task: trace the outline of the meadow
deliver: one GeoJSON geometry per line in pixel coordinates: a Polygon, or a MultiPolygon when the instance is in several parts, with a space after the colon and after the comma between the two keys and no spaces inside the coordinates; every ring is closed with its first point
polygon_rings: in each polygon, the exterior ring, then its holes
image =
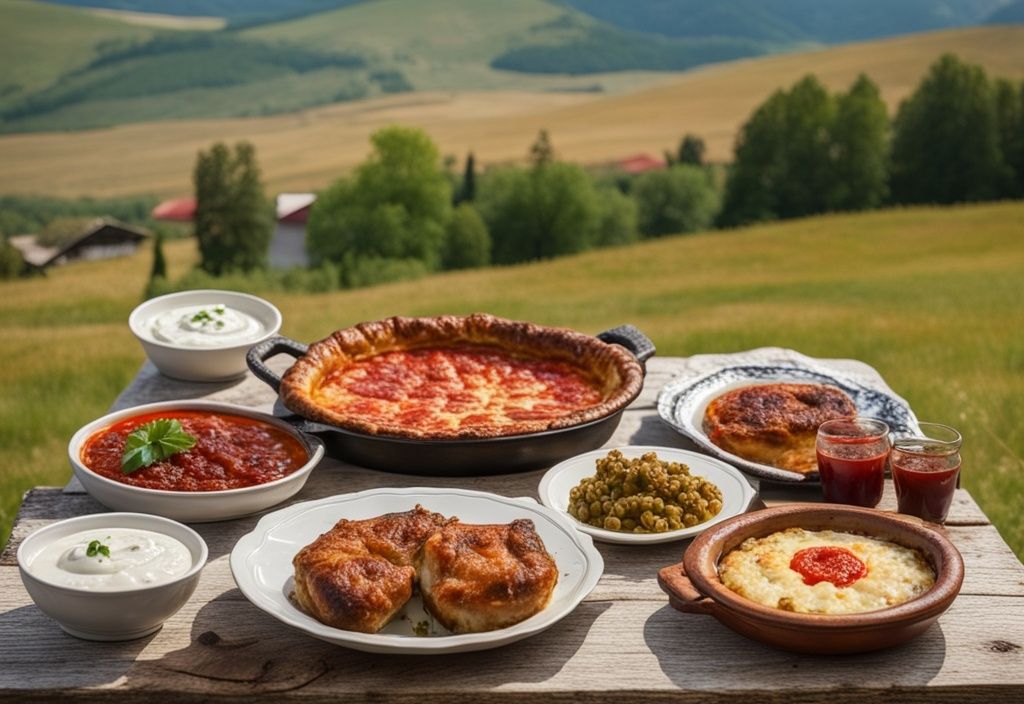
{"type": "MultiPolygon", "coordinates": [[[[461,158],[473,149],[479,166],[524,159],[540,128],[548,129],[560,159],[592,164],[620,159],[643,151],[657,157],[689,131],[705,138],[711,161],[730,161],[736,130],[774,89],[789,86],[812,70],[830,90],[846,90],[861,71],[876,81],[892,114],[942,52],[954,52],[967,62],[983,65],[990,76],[1024,79],[1024,26],[991,26],[920,34],[720,64],[677,74],[624,73],[581,77],[590,83],[598,80],[608,93],[544,92],[537,82],[528,93],[521,84],[484,83],[494,90],[426,91],[344,103],[268,117],[172,120],[124,125],[102,130],[0,135],[0,193],[61,196],[182,195],[191,191],[190,176],[196,153],[216,141],[251,140],[256,147],[269,192],[319,189],[361,162],[369,152],[368,135],[392,123],[421,127],[437,142],[442,152],[461,158]]],[[[283,24],[276,30],[295,29],[279,38],[316,45],[323,38],[313,32],[308,19],[283,24]]],[[[147,101],[148,119],[183,109],[160,100],[147,101]]],[[[434,77],[448,74],[442,46],[430,52],[434,77]]],[[[280,79],[283,100],[296,82],[280,79]]],[[[378,3],[369,3],[350,10],[370,13],[378,3]]],[[[326,69],[323,78],[329,84],[332,69],[326,69]]],[[[402,69],[415,80],[414,69],[402,69]]],[[[242,86],[230,90],[247,91],[253,88],[242,86]]]]}
{"type": "MultiPolygon", "coordinates": [[[[284,334],[307,342],[356,322],[393,315],[486,312],[594,332],[628,321],[646,331],[664,356],[736,351],[770,345],[793,348],[811,356],[857,358],[874,366],[923,419],[956,425],[965,434],[963,482],[1019,557],[1024,558],[1024,431],[1018,417],[1024,388],[1024,202],[948,208],[914,208],[812,218],[743,229],[667,238],[535,264],[446,274],[374,288],[314,295],[264,291],[284,312],[284,334]]],[[[5,539],[23,492],[34,485],[60,485],[67,481],[66,441],[78,427],[103,413],[136,372],[145,357],[126,327],[127,314],[140,301],[151,261],[146,250],[126,259],[70,265],[40,278],[0,283],[0,384],[0,538],[5,539]]],[[[166,248],[172,278],[182,274],[197,260],[192,240],[170,242],[166,248]]]]}

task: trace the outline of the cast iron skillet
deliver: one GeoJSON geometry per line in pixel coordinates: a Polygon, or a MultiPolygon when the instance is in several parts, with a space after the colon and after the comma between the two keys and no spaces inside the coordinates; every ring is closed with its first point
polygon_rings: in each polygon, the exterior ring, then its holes
{"type": "MultiPolygon", "coordinates": [[[[329,455],[358,465],[391,472],[416,475],[451,476],[474,476],[527,471],[550,466],[566,458],[601,446],[610,438],[620,421],[624,408],[597,420],[562,429],[488,439],[446,440],[429,441],[368,435],[309,420],[294,414],[281,418],[301,431],[319,436],[324,441],[329,455]]],[[[279,335],[255,346],[247,354],[247,364],[257,377],[279,392],[282,378],[265,364],[266,359],[281,353],[298,358],[306,353],[309,346],[279,335]]],[[[623,325],[596,335],[603,342],[622,345],[642,363],[656,352],[653,342],[632,325],[623,325]]]]}

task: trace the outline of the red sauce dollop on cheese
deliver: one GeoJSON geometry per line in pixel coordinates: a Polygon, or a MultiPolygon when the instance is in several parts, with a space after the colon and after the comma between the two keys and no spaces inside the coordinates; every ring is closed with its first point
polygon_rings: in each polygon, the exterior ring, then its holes
{"type": "Polygon", "coordinates": [[[305,447],[289,433],[268,423],[247,417],[201,411],[165,411],[135,416],[118,422],[95,433],[83,445],[79,458],[85,466],[108,479],[143,488],[178,491],[213,491],[246,487],[266,483],[285,477],[303,466],[309,458],[305,447]],[[196,438],[196,445],[191,449],[128,474],[121,473],[121,459],[128,435],[142,424],[159,419],[178,419],[183,430],[196,438]]]}
{"type": "Polygon", "coordinates": [[[829,581],[837,587],[849,586],[867,574],[867,565],[848,549],[834,546],[821,546],[808,548],[798,551],[791,560],[790,568],[802,575],[805,584],[814,585],[823,581],[829,581]]]}

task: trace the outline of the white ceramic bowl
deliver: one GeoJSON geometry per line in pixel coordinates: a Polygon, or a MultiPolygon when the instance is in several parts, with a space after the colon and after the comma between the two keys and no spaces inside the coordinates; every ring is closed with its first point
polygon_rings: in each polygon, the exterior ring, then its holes
{"type": "Polygon", "coordinates": [[[282,324],[282,316],[277,308],[262,298],[238,292],[208,289],[174,293],[147,300],[134,309],[129,317],[129,327],[140,342],[148,358],[166,376],[189,381],[223,381],[241,376],[247,371],[246,354],[251,347],[277,334],[282,324]],[[239,344],[204,348],[173,344],[155,339],[145,324],[155,316],[174,308],[203,305],[214,305],[219,303],[249,315],[260,321],[265,329],[265,333],[239,344]]]}
{"type": "Polygon", "coordinates": [[[122,511],[133,511],[158,515],[186,522],[207,522],[232,519],[258,512],[285,501],[301,490],[313,469],[324,456],[324,444],[317,438],[300,433],[288,424],[272,416],[241,406],[201,400],[181,400],[147,404],[111,413],[84,426],[75,433],[68,444],[68,456],[74,474],[93,497],[109,508],[122,511]],[[308,452],[309,459],[301,468],[278,480],[243,488],[200,492],[161,490],[138,487],[108,479],[83,465],[80,459],[82,446],[96,432],[126,418],[163,411],[182,411],[199,410],[237,415],[260,420],[286,431],[301,442],[308,452]]]}
{"type": "Polygon", "coordinates": [[[35,531],[22,541],[17,553],[20,575],[26,589],[40,610],[58,622],[61,628],[73,636],[89,640],[110,641],[130,640],[151,634],[183,606],[192,594],[208,557],[208,548],[202,537],[189,527],[168,519],[136,513],[103,513],[77,517],[57,522],[35,531]],[[167,583],[115,591],[92,591],[57,585],[33,575],[30,566],[38,554],[53,541],[81,531],[111,528],[141,529],[160,533],[175,538],[187,547],[192,557],[192,566],[185,574],[167,583]]]}

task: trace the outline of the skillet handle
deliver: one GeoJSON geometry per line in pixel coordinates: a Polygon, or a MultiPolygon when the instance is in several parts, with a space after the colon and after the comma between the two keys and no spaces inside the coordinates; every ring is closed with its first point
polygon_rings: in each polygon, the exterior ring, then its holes
{"type": "Polygon", "coordinates": [[[246,360],[249,368],[257,377],[269,385],[276,391],[280,391],[281,377],[268,367],[265,363],[267,359],[280,353],[285,353],[297,358],[306,354],[309,346],[286,337],[276,336],[252,347],[246,355],[246,360]]]}
{"type": "Polygon", "coordinates": [[[655,354],[656,349],[652,340],[642,333],[639,329],[632,325],[625,324],[600,333],[596,337],[604,342],[611,344],[617,344],[624,347],[634,355],[638,361],[642,363],[655,354]]]}
{"type": "Polygon", "coordinates": [[[717,605],[713,600],[703,595],[695,588],[685,572],[683,562],[663,568],[658,573],[658,581],[660,588],[669,595],[671,606],[684,613],[712,614],[717,605]]]}

